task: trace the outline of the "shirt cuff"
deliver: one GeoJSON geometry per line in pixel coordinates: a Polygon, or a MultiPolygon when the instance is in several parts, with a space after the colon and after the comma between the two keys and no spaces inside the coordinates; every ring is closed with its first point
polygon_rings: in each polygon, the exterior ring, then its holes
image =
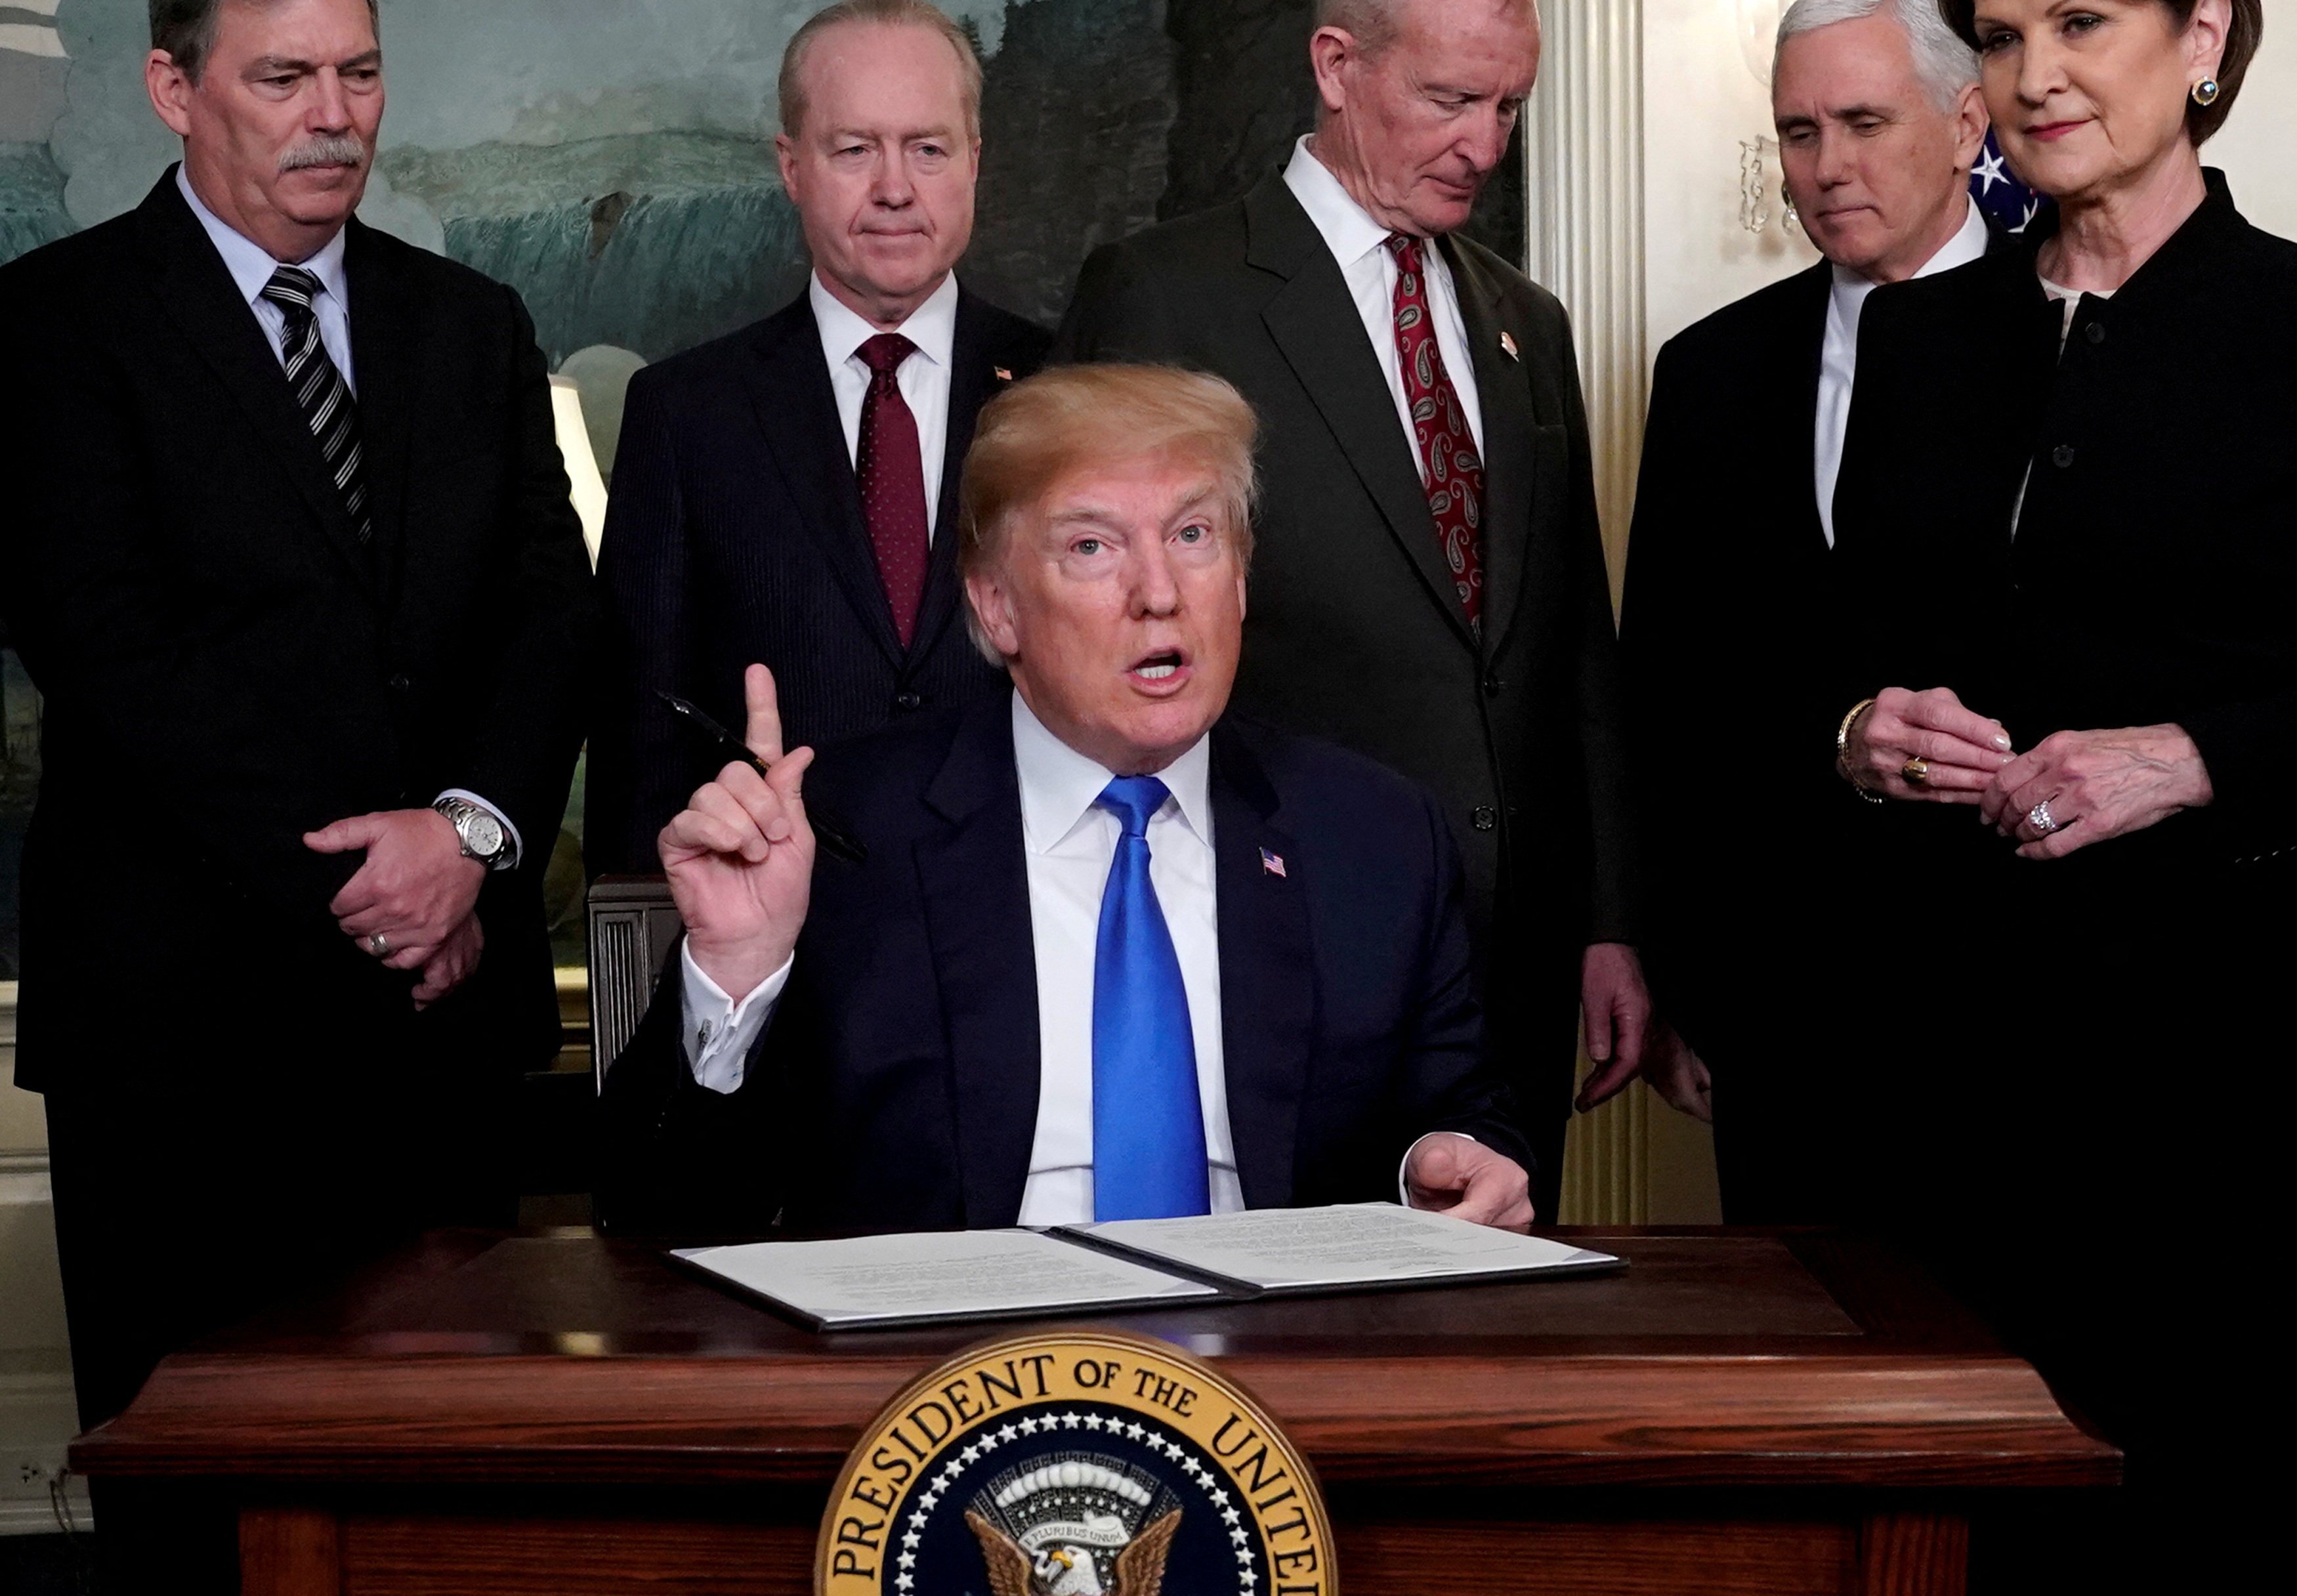
{"type": "Polygon", "coordinates": [[[1464,1132],[1453,1131],[1428,1132],[1414,1141],[1407,1150],[1399,1166],[1398,1178],[1399,1203],[1408,1208],[1417,1206],[1411,1200],[1408,1175],[1408,1172],[1412,1155],[1421,1144],[1432,1136],[1439,1134],[1455,1135],[1474,1143],[1477,1139],[1464,1132]]]}
{"type": "Polygon", "coordinates": [[[687,1061],[697,1084],[716,1093],[731,1094],[743,1085],[749,1054],[770,1018],[794,966],[794,953],[778,969],[737,1002],[702,970],[683,938],[680,946],[683,993],[682,1037],[687,1061]]]}
{"type": "Polygon", "coordinates": [[[455,788],[446,790],[438,795],[440,799],[455,798],[473,803],[493,816],[503,828],[509,843],[509,855],[506,868],[515,868],[523,857],[523,842],[516,827],[506,813],[478,794],[465,789],[455,788]]]}

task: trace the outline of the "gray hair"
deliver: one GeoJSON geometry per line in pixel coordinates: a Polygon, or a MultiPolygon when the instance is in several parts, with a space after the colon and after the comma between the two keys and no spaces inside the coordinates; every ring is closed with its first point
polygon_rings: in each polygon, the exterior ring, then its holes
{"type": "MultiPolygon", "coordinates": [[[[1399,29],[1399,15],[1411,0],[1315,0],[1313,21],[1313,28],[1335,27],[1351,34],[1365,55],[1376,55],[1390,45],[1399,29]]],[[[1496,5],[1508,10],[1530,10],[1534,0],[1495,0],[1496,5]]]]}
{"type": "Polygon", "coordinates": [[[1887,9],[1900,24],[1908,38],[1918,78],[1939,111],[1952,111],[1966,90],[1979,82],[1981,70],[1978,54],[1946,21],[1934,0],[1796,0],[1780,21],[1776,49],[1782,54],[1789,39],[1836,23],[1864,20],[1887,9]]]}
{"type": "Polygon", "coordinates": [[[800,133],[807,104],[803,69],[819,34],[844,24],[921,27],[940,35],[954,52],[959,78],[959,92],[969,134],[978,136],[984,71],[972,40],[959,25],[927,0],[837,0],[803,22],[786,47],[777,86],[783,132],[793,138],[800,133]]]}
{"type": "MultiPolygon", "coordinates": [[[[166,53],[188,78],[196,84],[216,39],[218,13],[226,0],[149,0],[148,6],[152,48],[166,53]]],[[[379,0],[366,0],[375,37],[380,39],[379,0]]]]}

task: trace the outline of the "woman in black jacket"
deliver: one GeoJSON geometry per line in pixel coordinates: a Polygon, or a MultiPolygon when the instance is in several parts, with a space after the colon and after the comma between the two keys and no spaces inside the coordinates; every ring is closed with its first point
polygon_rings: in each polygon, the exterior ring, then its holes
{"type": "Polygon", "coordinates": [[[1901,1179],[1907,1232],[2082,1412],[2128,1451],[2130,1494],[2111,1527],[2054,1549],[2101,1553],[2097,1580],[2134,1583],[2167,1530],[2171,1499],[2211,1487],[2211,1527],[2180,1541],[2187,1559],[2260,1533],[2217,1493],[2240,1483],[2206,1426],[2229,1402],[2278,1411],[2285,1385],[2248,1300],[2275,1197],[2266,1135],[2293,1051],[2278,1009],[2297,955],[2287,919],[2297,905],[2297,246],[2251,226],[2197,149],[2224,121],[2263,29],[2259,0],[1941,0],[1943,12],[1982,53],[1984,91],[2002,148],[2021,177],[2057,202],[2014,251],[1876,294],[1866,310],[1836,523],[1852,591],[1848,646],[1874,692],[1833,729],[1845,779],[1899,813],[1874,817],[1899,843],[1843,889],[1845,914],[1884,915],[1933,929],[1926,967],[1873,972],[1864,1030],[1847,1049],[1903,1075],[1935,1156],[1901,1179]]]}

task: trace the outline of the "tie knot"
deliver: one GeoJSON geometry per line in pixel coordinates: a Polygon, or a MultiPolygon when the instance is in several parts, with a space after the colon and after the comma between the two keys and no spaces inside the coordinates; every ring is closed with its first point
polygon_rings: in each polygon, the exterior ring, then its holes
{"type": "Polygon", "coordinates": [[[316,275],[301,267],[283,266],[278,267],[262,292],[261,297],[279,306],[285,311],[309,314],[322,286],[316,275]]]}
{"type": "Polygon", "coordinates": [[[878,378],[892,378],[910,355],[916,352],[917,346],[903,335],[897,333],[879,333],[867,340],[855,352],[878,378]]]}
{"type": "Polygon", "coordinates": [[[1148,820],[1161,808],[1170,793],[1163,782],[1151,775],[1114,778],[1097,799],[1098,805],[1116,814],[1126,837],[1144,837],[1148,820]]]}
{"type": "Polygon", "coordinates": [[[1397,233],[1390,235],[1387,241],[1387,246],[1395,257],[1401,269],[1416,276],[1422,270],[1422,241],[1411,234],[1397,233]]]}

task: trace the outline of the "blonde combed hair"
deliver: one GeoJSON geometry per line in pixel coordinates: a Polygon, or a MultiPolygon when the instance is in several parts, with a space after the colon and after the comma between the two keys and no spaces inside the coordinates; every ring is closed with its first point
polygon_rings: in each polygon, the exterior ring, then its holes
{"type": "MultiPolygon", "coordinates": [[[[1236,550],[1240,568],[1248,569],[1253,548],[1252,520],[1259,490],[1254,457],[1259,422],[1250,405],[1232,385],[1214,375],[1165,366],[1110,363],[1056,366],[1017,383],[983,407],[962,468],[957,552],[959,572],[968,578],[992,569],[1002,560],[1016,520],[1065,477],[1091,465],[1168,457],[1200,460],[1211,467],[1218,482],[1226,536],[1236,550]]],[[[967,620],[974,641],[993,662],[1004,662],[968,604],[967,620]]]]}

